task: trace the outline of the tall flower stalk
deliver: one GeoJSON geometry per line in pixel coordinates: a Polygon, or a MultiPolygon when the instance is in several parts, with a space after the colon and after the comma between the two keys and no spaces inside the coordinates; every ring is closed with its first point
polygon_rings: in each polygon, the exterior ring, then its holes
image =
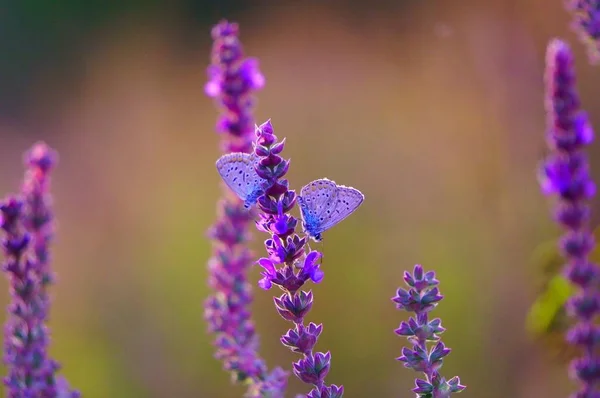
{"type": "Polygon", "coordinates": [[[258,260],[258,264],[265,270],[259,283],[264,290],[276,285],[283,291],[282,295],[274,298],[276,309],[283,318],[294,323],[294,327],[281,337],[281,342],[292,351],[300,354],[304,357],[293,364],[293,372],[301,381],[314,386],[306,397],[311,398],[339,398],[343,396],[343,386],[327,385],[324,380],[330,369],[331,361],[331,352],[317,352],[314,348],[323,329],[322,324],[309,323],[305,324],[304,320],[313,305],[313,295],[311,291],[300,290],[309,279],[318,284],[323,278],[323,273],[320,269],[319,259],[323,256],[317,251],[311,251],[307,244],[307,238],[298,236],[295,231],[299,221],[289,213],[296,204],[297,197],[294,190],[290,190],[288,181],[284,177],[289,169],[290,161],[279,156],[285,145],[285,140],[279,142],[275,134],[270,120],[256,128],[256,143],[254,153],[258,159],[255,169],[258,175],[266,181],[263,194],[258,199],[258,206],[261,211],[257,225],[258,229],[272,235],[264,242],[268,256],[258,260]]]}
{"type": "MultiPolygon", "coordinates": [[[[213,255],[208,264],[209,274],[209,284],[214,293],[205,301],[205,318],[209,325],[209,330],[216,335],[214,343],[217,348],[215,356],[223,362],[225,370],[230,371],[234,381],[249,384],[247,397],[282,397],[287,383],[287,373],[278,368],[269,374],[265,362],[258,355],[258,338],[251,317],[252,290],[247,274],[254,258],[248,247],[250,237],[249,226],[256,215],[254,210],[249,211],[245,209],[241,200],[222,183],[223,195],[217,206],[218,219],[208,232],[213,244],[213,255]]],[[[222,21],[212,29],[213,46],[212,51],[212,62],[208,69],[209,80],[205,87],[206,94],[214,99],[221,111],[216,128],[221,137],[222,153],[241,152],[249,153],[252,149],[254,126],[254,93],[264,87],[264,78],[259,69],[257,59],[245,58],[242,46],[238,36],[238,24],[222,21]]]]}
{"type": "Polygon", "coordinates": [[[3,269],[8,276],[11,299],[8,309],[9,315],[5,328],[4,361],[8,368],[8,376],[4,379],[8,397],[15,398],[44,397],[73,398],[78,397],[79,393],[70,389],[64,378],[56,376],[60,365],[48,355],[50,336],[46,324],[48,320],[50,308],[50,298],[47,290],[54,278],[50,265],[49,245],[54,235],[54,224],[50,193],[50,172],[56,162],[56,153],[43,143],[38,143],[24,156],[27,169],[20,196],[9,196],[0,206],[0,213],[2,217],[1,228],[4,234],[2,245],[5,257],[3,269]]]}
{"type": "Polygon", "coordinates": [[[595,325],[595,319],[600,311],[600,297],[598,290],[600,268],[589,260],[589,255],[595,245],[594,238],[589,226],[590,212],[589,200],[595,196],[596,187],[590,176],[588,159],[583,149],[593,141],[593,132],[585,112],[581,110],[579,97],[575,87],[575,75],[571,50],[565,42],[555,39],[550,42],[547,49],[545,82],[546,86],[547,138],[548,145],[551,152],[545,160],[540,180],[543,192],[548,195],[554,195],[557,199],[554,218],[563,228],[565,232],[560,241],[560,250],[566,262],[564,269],[565,276],[579,289],[567,303],[567,309],[576,322],[568,332],[566,337],[569,344],[582,347],[584,351],[582,356],[572,361],[571,366],[572,377],[578,380],[580,385],[579,390],[573,397],[595,397],[600,395],[597,385],[600,380],[600,358],[597,351],[600,340],[600,328],[595,325]]]}
{"type": "Polygon", "coordinates": [[[415,380],[416,386],[413,390],[419,398],[447,398],[453,393],[462,392],[466,387],[460,384],[459,376],[447,380],[438,373],[443,364],[443,359],[452,351],[444,345],[439,335],[445,331],[439,318],[429,320],[429,312],[434,309],[443,297],[440,293],[438,287],[439,283],[433,271],[425,273],[421,265],[416,265],[412,273],[404,272],[404,280],[409,289],[398,288],[396,296],[392,298],[399,309],[414,313],[407,322],[403,321],[395,332],[398,336],[406,336],[413,346],[412,348],[403,347],[402,356],[396,359],[404,363],[404,366],[424,374],[424,378],[415,380]],[[430,350],[428,343],[437,343],[430,350]]]}

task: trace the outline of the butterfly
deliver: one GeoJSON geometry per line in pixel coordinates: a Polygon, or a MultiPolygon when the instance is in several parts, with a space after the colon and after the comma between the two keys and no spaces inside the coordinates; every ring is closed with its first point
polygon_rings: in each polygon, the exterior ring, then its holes
{"type": "Polygon", "coordinates": [[[324,178],[313,181],[303,187],[298,197],[298,201],[303,221],[303,225],[305,232],[317,242],[322,240],[322,233],[342,221],[355,211],[364,201],[364,195],[358,190],[354,188],[338,185],[333,181],[324,178]]]}
{"type": "Polygon", "coordinates": [[[228,187],[239,197],[244,201],[244,208],[250,208],[264,192],[265,185],[267,184],[267,180],[258,175],[255,168],[260,158],[255,153],[232,153],[221,156],[216,163],[216,167],[218,172],[228,187]]]}

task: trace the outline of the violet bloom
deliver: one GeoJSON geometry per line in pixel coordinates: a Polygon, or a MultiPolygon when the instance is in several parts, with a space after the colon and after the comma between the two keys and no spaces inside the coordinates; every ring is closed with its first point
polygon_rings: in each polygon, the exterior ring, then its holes
{"type": "Polygon", "coordinates": [[[566,230],[560,241],[561,252],[566,261],[564,274],[578,288],[578,292],[567,302],[567,309],[577,322],[567,333],[567,340],[570,344],[584,348],[583,356],[574,360],[571,365],[571,375],[580,381],[580,390],[574,397],[599,396],[600,392],[596,386],[600,380],[600,358],[597,354],[597,349],[600,338],[600,329],[596,326],[595,319],[600,310],[600,297],[597,290],[599,273],[599,267],[590,261],[589,255],[595,245],[593,235],[589,228],[590,208],[588,202],[595,194],[595,185],[590,176],[588,158],[582,149],[593,141],[593,132],[586,114],[581,110],[579,97],[576,91],[573,58],[570,48],[565,42],[556,39],[549,42],[546,58],[546,107],[548,123],[547,140],[551,153],[545,160],[540,179],[543,193],[556,196],[555,219],[566,230]]]}
{"type": "Polygon", "coordinates": [[[438,287],[439,282],[435,277],[435,273],[431,271],[425,273],[421,265],[416,265],[412,273],[404,272],[404,280],[410,290],[399,288],[396,296],[392,299],[397,305],[397,309],[402,309],[415,314],[409,318],[408,322],[402,322],[395,332],[398,336],[406,336],[413,346],[412,348],[403,348],[401,357],[397,358],[406,367],[425,374],[423,379],[416,379],[416,386],[413,390],[419,398],[447,398],[453,393],[457,393],[462,391],[467,387],[460,384],[460,377],[454,377],[449,380],[440,375],[439,370],[442,366],[444,357],[452,351],[444,345],[439,336],[445,330],[442,326],[439,318],[429,320],[429,312],[434,309],[443,297],[440,293],[438,287]],[[428,341],[436,343],[431,349],[427,346],[428,341]]]}
{"type": "Polygon", "coordinates": [[[4,361],[8,368],[8,376],[4,379],[9,397],[58,397],[73,398],[78,397],[79,393],[70,389],[64,378],[56,376],[59,364],[48,356],[48,349],[50,338],[46,324],[49,315],[50,301],[47,290],[53,279],[50,267],[49,244],[53,236],[54,226],[51,204],[49,172],[56,162],[56,153],[43,143],[38,143],[26,154],[25,161],[27,169],[22,189],[22,197],[12,196],[6,199],[0,206],[2,220],[1,227],[4,233],[2,244],[5,257],[4,270],[8,275],[10,286],[11,302],[8,308],[9,315],[5,328],[5,350],[4,361]]]}
{"type": "MultiPolygon", "coordinates": [[[[253,262],[253,257],[248,247],[250,237],[249,226],[256,214],[245,209],[242,202],[223,185],[223,197],[218,204],[218,219],[208,232],[213,242],[213,255],[209,262],[209,284],[214,292],[205,302],[205,318],[209,325],[209,330],[216,335],[214,344],[217,348],[216,357],[222,361],[226,370],[232,372],[233,381],[249,384],[247,397],[282,397],[287,384],[287,373],[278,368],[269,374],[265,362],[258,355],[258,339],[251,317],[252,289],[247,276],[248,270],[253,262]]],[[[205,88],[206,94],[215,99],[222,112],[217,124],[217,130],[222,136],[221,144],[223,152],[251,152],[254,135],[254,120],[253,115],[254,103],[253,94],[264,86],[264,80],[256,60],[244,57],[242,46],[239,40],[237,24],[222,21],[212,29],[213,40],[212,63],[208,70],[209,80],[205,88]]]]}
{"type": "MultiPolygon", "coordinates": [[[[43,143],[36,143],[24,157],[24,162],[27,168],[21,190],[24,202],[25,210],[23,214],[23,224],[32,237],[32,247],[37,263],[36,271],[41,282],[40,299],[44,301],[44,307],[46,311],[50,310],[50,300],[46,288],[54,282],[54,276],[50,267],[49,245],[54,235],[55,223],[53,222],[52,201],[50,194],[50,172],[56,163],[57,159],[57,153],[43,143]]],[[[44,320],[49,316],[45,313],[44,320]]]]}
{"type": "Polygon", "coordinates": [[[264,242],[269,258],[262,258],[257,262],[264,270],[260,283],[261,288],[268,289],[276,284],[284,293],[279,297],[274,298],[276,309],[283,318],[294,323],[295,327],[282,336],[281,342],[294,352],[302,354],[303,358],[293,364],[293,372],[302,381],[315,387],[308,393],[307,398],[339,398],[343,396],[343,386],[327,385],[324,380],[330,369],[332,354],[312,351],[323,329],[321,324],[304,324],[304,319],[313,305],[313,292],[301,290],[307,281],[320,282],[323,277],[319,262],[322,253],[307,250],[306,237],[300,237],[294,232],[299,221],[289,213],[296,203],[296,193],[288,187],[288,181],[284,178],[291,162],[279,156],[285,145],[285,140],[278,142],[270,120],[255,129],[257,137],[254,154],[259,158],[256,168],[256,173],[267,181],[263,194],[258,199],[258,206],[262,212],[257,223],[258,229],[272,235],[264,242]]]}
{"type": "Polygon", "coordinates": [[[218,132],[223,134],[223,153],[238,152],[249,153],[252,149],[253,133],[255,123],[253,113],[255,100],[253,94],[264,87],[265,79],[259,68],[258,61],[254,58],[246,58],[238,36],[239,32],[238,25],[223,20],[212,29],[213,46],[212,51],[212,63],[207,70],[209,79],[205,87],[205,93],[210,97],[215,99],[222,112],[216,127],[218,132]]]}
{"type": "Polygon", "coordinates": [[[571,26],[573,30],[580,38],[586,47],[590,62],[595,63],[600,62],[600,0],[565,0],[566,9],[571,12],[573,19],[571,26]]]}

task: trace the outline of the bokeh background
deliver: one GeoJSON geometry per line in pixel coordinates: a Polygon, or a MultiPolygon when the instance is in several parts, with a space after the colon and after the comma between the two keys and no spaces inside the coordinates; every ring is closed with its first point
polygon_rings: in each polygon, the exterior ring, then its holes
{"type": "MultiPolygon", "coordinates": [[[[564,397],[571,388],[563,365],[552,362],[525,332],[525,316],[536,291],[535,274],[528,260],[537,244],[558,235],[548,216],[549,204],[538,192],[535,169],[544,154],[543,65],[546,42],[553,36],[565,37],[575,48],[581,96],[594,122],[600,127],[600,71],[589,66],[582,47],[568,28],[569,19],[560,1],[532,0],[212,1],[157,0],[79,1],[4,0],[0,20],[0,190],[7,193],[17,189],[22,174],[21,153],[40,138],[59,150],[62,159],[54,177],[55,206],[60,225],[53,258],[60,280],[54,291],[52,354],[63,363],[65,376],[89,398],[241,397],[243,389],[232,385],[216,360],[202,315],[210,247],[204,233],[214,219],[220,184],[213,164],[219,155],[215,105],[203,93],[210,48],[210,27],[224,17],[239,22],[247,53],[259,58],[268,83],[259,96],[258,122],[272,118],[277,135],[288,138],[286,155],[294,159],[289,176],[294,188],[324,176],[361,189],[367,197],[362,209],[325,235],[324,281],[314,288],[315,304],[309,320],[326,324],[317,348],[332,351],[334,361],[327,381],[345,385],[347,398],[410,396],[415,375],[394,360],[406,342],[392,332],[406,315],[395,310],[390,300],[407,269],[418,263],[438,272],[445,299],[436,311],[448,329],[443,338],[453,350],[442,369],[446,376],[460,375],[468,388],[461,397],[564,397]]],[[[276,315],[271,298],[276,291],[256,291],[255,318],[261,337],[261,354],[273,365],[288,367],[298,357],[280,345],[278,338],[289,326],[276,315]]],[[[308,391],[292,377],[289,394],[308,391]]],[[[264,235],[254,241],[258,251],[264,235]]]]}

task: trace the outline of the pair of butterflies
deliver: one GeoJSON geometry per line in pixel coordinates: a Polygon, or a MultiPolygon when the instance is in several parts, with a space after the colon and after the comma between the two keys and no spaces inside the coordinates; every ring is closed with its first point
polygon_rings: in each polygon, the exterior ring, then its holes
{"type": "MultiPolygon", "coordinates": [[[[303,187],[298,198],[298,203],[300,207],[305,232],[317,242],[322,240],[322,233],[342,221],[355,211],[364,202],[364,195],[355,188],[338,185],[332,181],[325,178],[313,181],[303,187]]],[[[245,202],[245,207],[248,208],[255,204],[259,197],[263,194],[268,182],[257,174],[255,167],[260,159],[257,155],[244,153],[233,153],[222,156],[216,163],[217,170],[228,187],[245,202]]]]}

